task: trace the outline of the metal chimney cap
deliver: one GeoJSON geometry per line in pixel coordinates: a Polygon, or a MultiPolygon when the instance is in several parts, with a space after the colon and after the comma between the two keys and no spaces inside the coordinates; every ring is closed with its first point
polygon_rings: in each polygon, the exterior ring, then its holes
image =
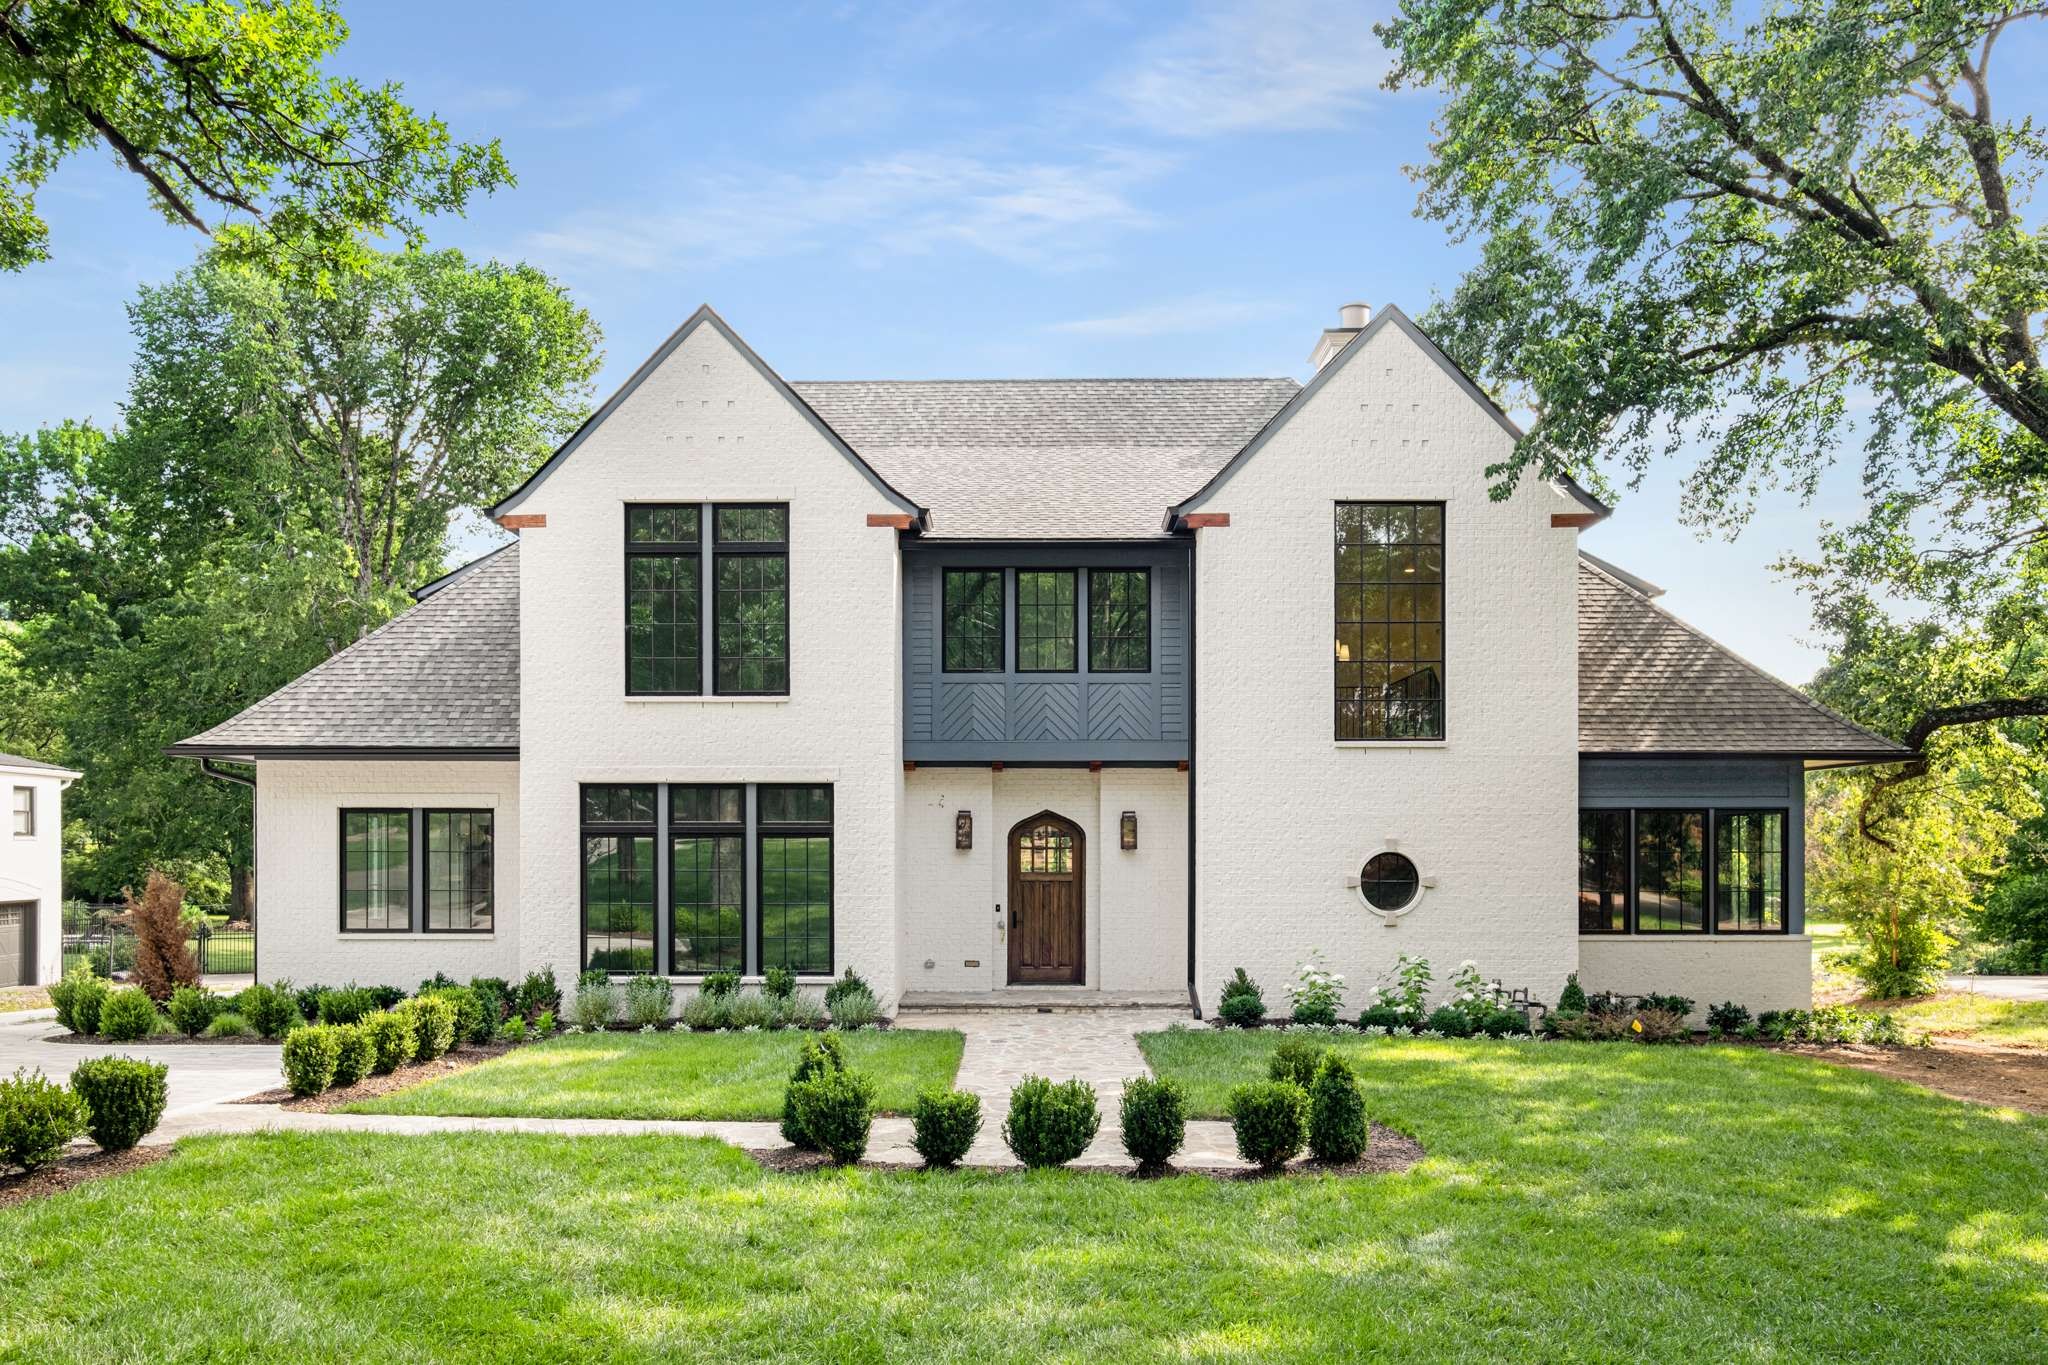
{"type": "Polygon", "coordinates": [[[1370,306],[1362,302],[1351,302],[1340,306],[1340,327],[1352,329],[1362,329],[1367,325],[1370,317],[1370,306]]]}

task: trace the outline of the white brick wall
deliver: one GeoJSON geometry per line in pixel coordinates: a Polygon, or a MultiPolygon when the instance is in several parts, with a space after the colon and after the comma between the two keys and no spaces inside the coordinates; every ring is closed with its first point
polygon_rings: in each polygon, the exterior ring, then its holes
{"type": "Polygon", "coordinates": [[[518,975],[521,910],[519,764],[507,762],[264,761],[259,768],[257,793],[258,971],[265,981],[288,978],[300,984],[383,984],[412,989],[439,970],[461,981],[475,975],[518,975]],[[436,807],[493,809],[495,848],[495,930],[490,934],[343,934],[339,926],[340,810],[345,807],[436,807]]]}
{"type": "Polygon", "coordinates": [[[44,773],[0,771],[0,830],[0,903],[34,902],[34,966],[27,979],[33,983],[52,983],[61,977],[62,827],[61,803],[64,779],[44,773]],[[14,788],[27,787],[34,792],[34,833],[26,837],[14,834],[12,820],[14,788]]]}
{"type": "Polygon", "coordinates": [[[1579,943],[1579,979],[1584,990],[1638,995],[1652,992],[1683,995],[1695,1000],[1694,1023],[1703,1026],[1709,1005],[1731,1000],[1757,1013],[1767,1010],[1812,1008],[1812,940],[1806,936],[1584,936],[1579,943]]]}
{"type": "Polygon", "coordinates": [[[1347,1013],[1402,951],[1430,957],[1442,979],[1462,958],[1475,958],[1486,973],[1551,1000],[1578,959],[1575,913],[1577,772],[1575,534],[1549,526],[1551,512],[1576,509],[1545,484],[1526,481],[1508,502],[1490,500],[1484,468],[1508,453],[1510,437],[1414,343],[1392,326],[1381,329],[1200,510],[1230,514],[1231,526],[1198,531],[1197,651],[1198,984],[1206,1009],[1230,970],[1244,965],[1278,1006],[1301,958],[1317,947],[1348,980],[1347,1013]],[[1333,740],[1334,503],[1345,500],[1441,500],[1447,505],[1447,740],[1439,745],[1343,745],[1333,740]],[[1342,883],[1391,838],[1438,884],[1396,928],[1385,928],[1342,883]]]}
{"type": "Polygon", "coordinates": [[[530,823],[523,864],[528,910],[519,950],[522,971],[550,964],[565,979],[576,970],[580,940],[577,785],[605,781],[824,781],[835,785],[836,959],[859,970],[886,996],[896,992],[895,861],[900,774],[898,559],[893,531],[866,527],[865,514],[895,509],[713,326],[699,326],[518,509],[547,517],[547,526],[521,532],[522,798],[530,823]],[[791,506],[791,693],[786,699],[758,700],[627,699],[623,683],[623,507],[630,502],[777,501],[791,506]]]}

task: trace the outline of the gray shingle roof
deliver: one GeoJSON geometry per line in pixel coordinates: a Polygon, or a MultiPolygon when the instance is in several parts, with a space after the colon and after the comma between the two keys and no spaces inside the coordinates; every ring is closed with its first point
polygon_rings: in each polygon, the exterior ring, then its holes
{"type": "Polygon", "coordinates": [[[69,774],[74,771],[63,766],[21,756],[0,752],[0,769],[16,769],[32,771],[44,771],[69,774]]]}
{"type": "Polygon", "coordinates": [[[1583,555],[1578,570],[1580,752],[1585,753],[1707,753],[1800,755],[1816,759],[1874,759],[1909,752],[1902,747],[1831,712],[1786,683],[1752,665],[1656,605],[1641,581],[1583,555]]]}
{"type": "Polygon", "coordinates": [[[332,749],[440,751],[515,750],[519,741],[519,582],[517,541],[440,581],[438,589],[373,633],[228,720],[173,747],[172,753],[228,755],[254,750],[332,749]]]}
{"type": "Polygon", "coordinates": [[[790,387],[888,482],[932,511],[928,538],[1137,539],[1161,536],[1161,509],[1197,490],[1232,458],[1300,388],[1292,378],[1259,379],[1158,379],[794,382],[790,387]]]}

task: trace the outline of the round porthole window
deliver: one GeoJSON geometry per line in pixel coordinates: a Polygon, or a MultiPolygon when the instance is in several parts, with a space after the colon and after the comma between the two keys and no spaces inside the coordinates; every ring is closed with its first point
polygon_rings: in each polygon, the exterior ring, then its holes
{"type": "Polygon", "coordinates": [[[1381,912],[1398,912],[1410,906],[1421,892],[1421,878],[1415,864],[1403,854],[1384,850],[1367,861],[1360,873],[1360,893],[1370,907],[1381,912]]]}

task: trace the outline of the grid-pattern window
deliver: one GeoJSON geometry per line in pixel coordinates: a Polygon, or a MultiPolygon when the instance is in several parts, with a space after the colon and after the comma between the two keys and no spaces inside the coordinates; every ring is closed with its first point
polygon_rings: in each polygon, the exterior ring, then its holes
{"type": "Polygon", "coordinates": [[[1022,672],[1075,671],[1077,666],[1077,630],[1076,571],[1070,570],[1017,570],[1017,669],[1022,672]]]}
{"type": "Polygon", "coordinates": [[[344,809],[341,813],[341,929],[345,932],[408,932],[411,927],[411,811],[402,809],[344,809]]]}
{"type": "Polygon", "coordinates": [[[1435,503],[1338,503],[1336,510],[1335,682],[1336,695],[1335,736],[1340,740],[1443,739],[1445,732],[1445,558],[1443,506],[1435,503]]]}
{"type": "Polygon", "coordinates": [[[1785,930],[1786,861],[1784,841],[1784,812],[1775,810],[1716,812],[1716,931],[1726,933],[1776,933],[1785,930]]]}
{"type": "Polygon", "coordinates": [[[744,969],[744,788],[736,785],[679,785],[671,787],[670,904],[671,971],[688,973],[744,969]]]}
{"type": "Polygon", "coordinates": [[[715,692],[726,694],[786,694],[789,689],[789,521],[787,505],[718,506],[714,509],[715,597],[714,609],[715,692]]]}
{"type": "Polygon", "coordinates": [[[1150,670],[1150,573],[1146,570],[1097,570],[1090,570],[1089,667],[1094,672],[1145,672],[1150,670]]]}
{"type": "Polygon", "coordinates": [[[943,573],[943,670],[947,672],[1002,672],[1004,667],[1004,572],[1000,569],[948,569],[943,573]]]}
{"type": "Polygon", "coordinates": [[[695,695],[702,691],[700,511],[696,504],[629,506],[626,510],[626,649],[628,694],[695,695]]]}
{"type": "Polygon", "coordinates": [[[1639,933],[1700,932],[1706,931],[1706,819],[1702,811],[1643,810],[1636,812],[1636,928],[1639,933]]]}
{"type": "Polygon", "coordinates": [[[1020,873],[1059,875],[1072,873],[1075,869],[1076,842],[1073,832],[1064,825],[1048,821],[1036,824],[1018,834],[1016,844],[1018,868],[1020,873]]]}
{"type": "Polygon", "coordinates": [[[763,970],[776,966],[807,974],[832,973],[832,789],[828,786],[762,786],[759,791],[760,964],[763,970]]]}
{"type": "Polygon", "coordinates": [[[591,785],[582,789],[582,847],[583,967],[619,973],[655,972],[657,871],[655,861],[656,788],[651,785],[591,785]]]}
{"type": "Polygon", "coordinates": [[[33,836],[35,832],[35,791],[33,787],[17,786],[12,789],[12,820],[13,834],[21,836],[33,836]]]}
{"type": "Polygon", "coordinates": [[[1579,827],[1579,930],[1582,934],[1628,932],[1629,844],[1629,813],[1624,810],[1581,811],[1579,827]]]}
{"type": "Polygon", "coordinates": [[[425,849],[424,853],[425,929],[430,932],[489,932],[494,926],[494,817],[490,810],[428,810],[423,813],[425,849]]]}

